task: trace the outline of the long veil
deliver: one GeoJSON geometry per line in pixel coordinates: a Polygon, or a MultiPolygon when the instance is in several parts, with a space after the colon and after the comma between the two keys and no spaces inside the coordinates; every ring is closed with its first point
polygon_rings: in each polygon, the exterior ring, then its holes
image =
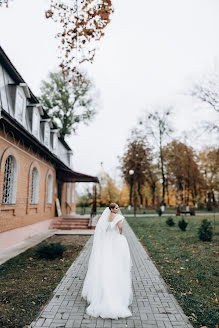
{"type": "Polygon", "coordinates": [[[88,263],[87,275],[86,276],[82,292],[82,296],[89,302],[95,298],[98,299],[100,295],[98,295],[99,288],[97,288],[100,275],[101,277],[101,263],[103,259],[103,246],[105,238],[105,235],[108,224],[108,218],[110,214],[110,210],[108,206],[103,212],[100,217],[96,225],[94,232],[93,244],[91,252],[88,263]]]}
{"type": "MultiPolygon", "coordinates": [[[[103,249],[103,243],[105,239],[105,235],[108,225],[109,227],[109,223],[108,219],[111,212],[109,208],[110,207],[106,207],[100,217],[96,225],[96,227],[94,231],[94,238],[93,243],[92,252],[90,257],[92,258],[94,255],[97,256],[96,254],[99,254],[103,249]]],[[[118,214],[122,215],[121,211],[119,208],[118,214]]]]}

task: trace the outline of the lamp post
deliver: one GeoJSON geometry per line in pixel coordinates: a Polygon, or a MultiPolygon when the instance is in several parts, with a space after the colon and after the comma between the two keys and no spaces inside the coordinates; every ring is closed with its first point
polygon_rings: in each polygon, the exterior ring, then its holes
{"type": "MultiPolygon", "coordinates": [[[[162,212],[166,211],[165,210],[165,206],[163,202],[163,200],[160,207],[162,212]]],[[[161,186],[163,183],[163,179],[160,179],[161,186]]]]}
{"type": "Polygon", "coordinates": [[[129,201],[128,210],[130,210],[132,205],[132,193],[133,185],[134,175],[133,177],[134,173],[134,170],[130,169],[129,171],[130,179],[130,194],[129,201]]]}
{"type": "Polygon", "coordinates": [[[97,206],[96,201],[97,195],[96,184],[94,184],[93,189],[93,200],[92,209],[91,214],[92,212],[91,216],[96,215],[96,208],[97,206]]]}
{"type": "Polygon", "coordinates": [[[137,203],[137,197],[136,188],[136,184],[134,184],[134,216],[136,217],[137,203]]]}

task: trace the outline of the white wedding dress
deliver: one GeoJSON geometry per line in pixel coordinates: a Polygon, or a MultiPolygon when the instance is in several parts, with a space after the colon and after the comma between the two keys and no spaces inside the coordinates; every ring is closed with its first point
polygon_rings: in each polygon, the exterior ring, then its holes
{"type": "Polygon", "coordinates": [[[133,315],[128,307],[132,302],[133,298],[131,268],[133,264],[130,254],[128,243],[125,236],[120,233],[117,223],[125,218],[121,214],[117,214],[111,222],[108,219],[110,212],[109,208],[106,208],[100,218],[96,226],[92,248],[88,264],[88,268],[84,282],[81,296],[89,303],[90,303],[86,310],[87,314],[96,317],[108,318],[115,319],[128,317],[133,315]]]}

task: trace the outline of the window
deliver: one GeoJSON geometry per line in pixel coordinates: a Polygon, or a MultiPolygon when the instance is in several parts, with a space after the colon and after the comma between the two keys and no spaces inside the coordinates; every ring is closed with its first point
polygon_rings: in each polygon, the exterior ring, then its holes
{"type": "Polygon", "coordinates": [[[72,203],[74,203],[75,202],[74,197],[74,186],[72,186],[72,203]]]}
{"type": "Polygon", "coordinates": [[[70,184],[67,184],[67,203],[70,204],[70,184]]]}
{"type": "Polygon", "coordinates": [[[57,137],[57,133],[55,131],[53,134],[53,149],[55,150],[57,147],[57,141],[58,141],[57,137]]]}
{"type": "Polygon", "coordinates": [[[5,164],[4,177],[3,190],[3,194],[2,203],[5,204],[14,204],[16,203],[16,199],[17,179],[17,166],[16,161],[14,157],[10,155],[6,160],[5,164]]]}
{"type": "Polygon", "coordinates": [[[25,98],[23,94],[18,90],[17,92],[16,101],[16,117],[19,122],[23,123],[24,114],[25,104],[25,98]]]}
{"type": "Polygon", "coordinates": [[[45,123],[44,130],[44,142],[47,147],[49,147],[50,139],[50,128],[48,123],[45,123]]]}
{"type": "Polygon", "coordinates": [[[68,156],[68,165],[71,167],[73,167],[73,154],[72,150],[71,150],[67,152],[68,156]]]}
{"type": "Polygon", "coordinates": [[[52,204],[52,176],[50,173],[47,180],[47,202],[48,204],[52,204]]]}
{"type": "Polygon", "coordinates": [[[39,137],[39,129],[40,119],[40,115],[38,109],[39,108],[33,108],[33,112],[32,116],[33,114],[32,121],[32,131],[33,135],[37,137],[38,139],[39,137]]]}
{"type": "Polygon", "coordinates": [[[36,167],[34,167],[32,171],[31,189],[31,196],[30,203],[32,204],[36,204],[38,203],[38,199],[39,183],[39,176],[38,171],[36,167]]]}

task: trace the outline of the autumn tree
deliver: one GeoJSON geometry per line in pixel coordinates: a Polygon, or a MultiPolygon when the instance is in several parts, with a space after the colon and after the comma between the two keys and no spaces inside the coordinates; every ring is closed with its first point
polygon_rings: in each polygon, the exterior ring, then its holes
{"type": "Polygon", "coordinates": [[[69,135],[73,132],[76,132],[77,128],[80,123],[88,124],[92,120],[96,113],[96,106],[95,101],[96,95],[93,83],[88,78],[84,72],[79,75],[74,73],[64,73],[60,71],[53,73],[49,73],[49,77],[47,81],[42,81],[41,86],[41,95],[39,98],[49,116],[53,118],[54,123],[58,126],[60,133],[63,138],[69,135]]]}
{"type": "Polygon", "coordinates": [[[218,120],[215,122],[206,122],[204,123],[204,127],[205,131],[210,132],[216,132],[219,137],[219,76],[218,72],[214,71],[213,72],[209,72],[209,73],[202,76],[202,78],[194,83],[193,86],[189,92],[191,96],[192,96],[199,100],[208,106],[209,110],[214,111],[218,113],[218,120]]]}
{"type": "Polygon", "coordinates": [[[186,204],[188,207],[191,201],[194,206],[197,201],[198,194],[200,194],[204,188],[204,180],[198,165],[196,155],[192,147],[190,147],[183,143],[175,140],[167,144],[164,149],[165,155],[165,165],[168,178],[171,184],[175,186],[176,192],[176,196],[178,205],[186,204]]]}
{"type": "MultiPolygon", "coordinates": [[[[71,71],[81,74],[78,70],[79,65],[85,61],[93,62],[96,51],[96,44],[104,35],[104,31],[110,22],[111,14],[114,12],[111,0],[64,0],[66,1],[58,0],[50,0],[50,7],[46,10],[45,15],[46,19],[51,19],[58,24],[60,30],[59,31],[56,36],[60,40],[59,51],[60,66],[64,72],[71,71]]],[[[11,0],[0,0],[0,7],[4,5],[7,7],[11,0]]]]}
{"type": "Polygon", "coordinates": [[[91,206],[93,199],[93,195],[90,190],[89,188],[85,188],[87,189],[77,197],[77,206],[82,207],[87,207],[91,206]]]}
{"type": "Polygon", "coordinates": [[[113,12],[113,9],[111,0],[71,0],[63,2],[55,0],[51,0],[51,4],[50,8],[46,13],[46,17],[52,19],[56,22],[58,22],[61,27],[61,31],[56,35],[60,40],[60,57],[62,61],[60,65],[64,71],[72,69],[74,70],[80,64],[86,61],[93,62],[96,50],[96,42],[104,36],[104,30],[110,22],[110,17],[113,12]]]}
{"type": "Polygon", "coordinates": [[[203,174],[205,181],[207,189],[206,191],[207,193],[207,206],[210,211],[211,209],[211,204],[213,203],[214,207],[216,204],[215,191],[219,192],[219,148],[207,147],[206,147],[201,151],[199,152],[198,157],[198,161],[200,169],[203,174]]]}
{"type": "Polygon", "coordinates": [[[129,204],[129,186],[125,183],[124,182],[120,191],[119,200],[120,207],[121,206],[127,207],[129,204]]]}
{"type": "Polygon", "coordinates": [[[122,175],[125,181],[130,187],[129,203],[131,206],[132,202],[133,190],[138,192],[138,194],[140,199],[140,203],[142,206],[143,202],[142,188],[145,183],[147,179],[146,176],[151,169],[152,158],[151,157],[151,152],[146,140],[146,139],[138,130],[134,129],[131,133],[131,137],[127,141],[126,149],[122,157],[120,157],[120,166],[122,173],[122,175]],[[130,171],[133,171],[133,175],[130,174],[130,171]]]}
{"type": "Polygon", "coordinates": [[[156,111],[146,112],[145,116],[139,121],[143,132],[150,141],[156,151],[157,158],[159,163],[160,172],[162,179],[162,199],[161,204],[163,205],[165,204],[166,184],[165,162],[164,151],[164,147],[173,130],[170,123],[170,118],[172,114],[172,110],[171,106],[166,108],[162,109],[162,111],[154,110],[156,111]]]}
{"type": "Polygon", "coordinates": [[[101,195],[101,204],[108,206],[111,202],[118,202],[119,200],[120,192],[112,178],[108,175],[108,176],[104,185],[102,188],[101,195]]]}
{"type": "MultiPolygon", "coordinates": [[[[149,187],[152,199],[151,204],[152,202],[152,208],[154,208],[156,207],[155,204],[156,186],[158,181],[158,174],[157,165],[151,161],[150,161],[149,165],[147,169],[146,180],[146,182],[149,187]]],[[[151,153],[151,157],[152,159],[152,155],[151,153]]]]}

